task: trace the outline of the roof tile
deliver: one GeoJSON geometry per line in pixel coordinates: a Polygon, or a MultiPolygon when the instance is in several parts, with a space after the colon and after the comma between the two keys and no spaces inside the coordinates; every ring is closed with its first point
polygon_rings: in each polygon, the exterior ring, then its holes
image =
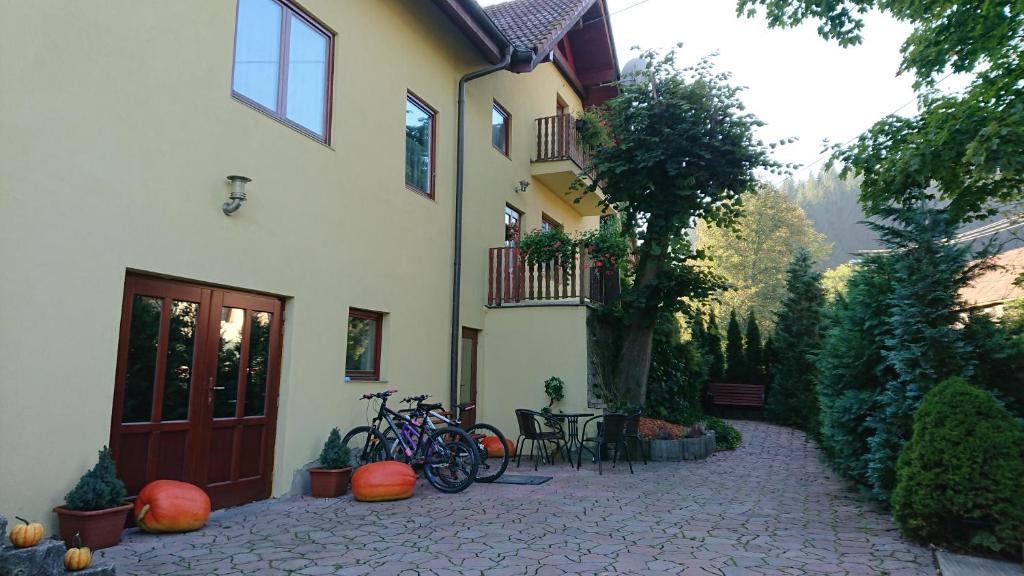
{"type": "Polygon", "coordinates": [[[557,33],[565,26],[580,18],[594,0],[512,0],[486,7],[485,11],[495,24],[517,49],[527,49],[538,53],[550,48],[557,33]]]}

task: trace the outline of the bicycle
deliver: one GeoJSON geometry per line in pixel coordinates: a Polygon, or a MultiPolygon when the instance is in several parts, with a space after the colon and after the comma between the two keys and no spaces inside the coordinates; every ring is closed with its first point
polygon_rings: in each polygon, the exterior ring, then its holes
{"type": "MultiPolygon", "coordinates": [[[[475,442],[479,455],[479,463],[476,481],[487,483],[494,482],[506,471],[510,458],[508,444],[504,435],[498,428],[490,424],[480,422],[465,429],[475,442]],[[496,441],[490,442],[485,440],[489,437],[493,437],[496,441]],[[500,455],[494,451],[500,446],[500,455]]],[[[419,409],[423,401],[429,398],[429,394],[404,398],[402,402],[409,404],[417,401],[417,407],[398,411],[402,413],[413,414],[426,420],[428,429],[436,429],[435,420],[449,426],[461,426],[461,419],[464,413],[474,409],[475,405],[467,404],[461,404],[457,406],[459,410],[459,418],[450,418],[435,410],[423,411],[419,409]]],[[[394,446],[393,439],[389,437],[389,432],[385,431],[384,437],[385,445],[394,446]]],[[[393,451],[391,456],[400,456],[393,451]]]]}
{"type": "MultiPolygon", "coordinates": [[[[369,401],[376,399],[380,400],[378,412],[369,425],[355,427],[345,435],[343,442],[355,455],[357,466],[393,458],[393,450],[400,450],[410,464],[421,465],[425,477],[435,489],[449,494],[463,491],[475,480],[479,464],[476,444],[466,431],[456,427],[449,427],[428,429],[427,418],[416,421],[410,417],[396,412],[387,407],[387,399],[398,390],[388,390],[382,392],[362,395],[361,399],[369,401]],[[387,432],[393,435],[396,443],[392,446],[387,443],[379,428],[385,422],[387,432]]],[[[440,408],[441,404],[421,406],[427,412],[440,408]]]]}

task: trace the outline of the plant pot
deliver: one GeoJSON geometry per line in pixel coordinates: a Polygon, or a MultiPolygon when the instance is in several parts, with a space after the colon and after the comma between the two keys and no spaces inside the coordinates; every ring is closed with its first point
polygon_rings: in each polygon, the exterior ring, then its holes
{"type": "Polygon", "coordinates": [[[309,470],[310,479],[311,495],[316,498],[333,498],[341,495],[347,492],[352,472],[352,467],[337,469],[313,468],[309,470]]]}
{"type": "Polygon", "coordinates": [[[715,452],[715,437],[713,431],[707,431],[703,436],[692,438],[683,438],[683,459],[688,460],[698,460],[706,458],[715,452]]]}
{"type": "Polygon", "coordinates": [[[649,458],[653,461],[678,461],[683,460],[684,456],[683,439],[678,439],[674,440],[650,439],[648,446],[649,458]]]}
{"type": "Polygon", "coordinates": [[[80,535],[82,545],[94,550],[111,547],[119,543],[128,513],[132,508],[132,504],[127,504],[117,507],[94,511],[79,511],[69,510],[63,507],[53,508],[59,519],[59,531],[60,537],[68,547],[74,546],[75,534],[80,535]]]}

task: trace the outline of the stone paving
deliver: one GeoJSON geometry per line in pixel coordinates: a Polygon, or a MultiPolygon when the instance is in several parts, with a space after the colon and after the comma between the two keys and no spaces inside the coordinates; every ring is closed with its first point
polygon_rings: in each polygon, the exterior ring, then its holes
{"type": "MultiPolygon", "coordinates": [[[[123,545],[96,554],[117,565],[118,574],[233,575],[452,575],[671,574],[723,576],[789,574],[935,575],[931,552],[901,539],[890,517],[855,495],[819,461],[818,450],[801,432],[762,423],[736,422],[744,435],[744,445],[736,452],[720,452],[702,462],[637,464],[633,475],[622,465],[599,476],[594,465],[577,472],[562,464],[542,466],[540,473],[555,477],[542,486],[475,485],[459,495],[441,495],[422,480],[413,499],[391,503],[361,504],[348,497],[333,500],[301,499],[268,501],[214,513],[207,528],[191,534],[157,536],[128,531],[123,545]]],[[[525,464],[509,473],[534,474],[525,464]]]]}

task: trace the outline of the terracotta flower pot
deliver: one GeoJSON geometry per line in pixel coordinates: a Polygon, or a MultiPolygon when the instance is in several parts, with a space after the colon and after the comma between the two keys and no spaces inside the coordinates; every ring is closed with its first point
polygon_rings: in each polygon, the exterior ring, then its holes
{"type": "Polygon", "coordinates": [[[310,477],[311,493],[313,497],[320,498],[331,498],[339,496],[347,492],[352,472],[352,467],[338,469],[314,468],[309,470],[310,477]]]}
{"type": "Polygon", "coordinates": [[[54,507],[54,512],[58,515],[60,536],[67,546],[74,546],[75,535],[80,534],[81,544],[93,550],[111,547],[120,542],[128,513],[132,508],[131,503],[113,508],[94,511],[79,511],[69,510],[63,507],[54,507]]]}

